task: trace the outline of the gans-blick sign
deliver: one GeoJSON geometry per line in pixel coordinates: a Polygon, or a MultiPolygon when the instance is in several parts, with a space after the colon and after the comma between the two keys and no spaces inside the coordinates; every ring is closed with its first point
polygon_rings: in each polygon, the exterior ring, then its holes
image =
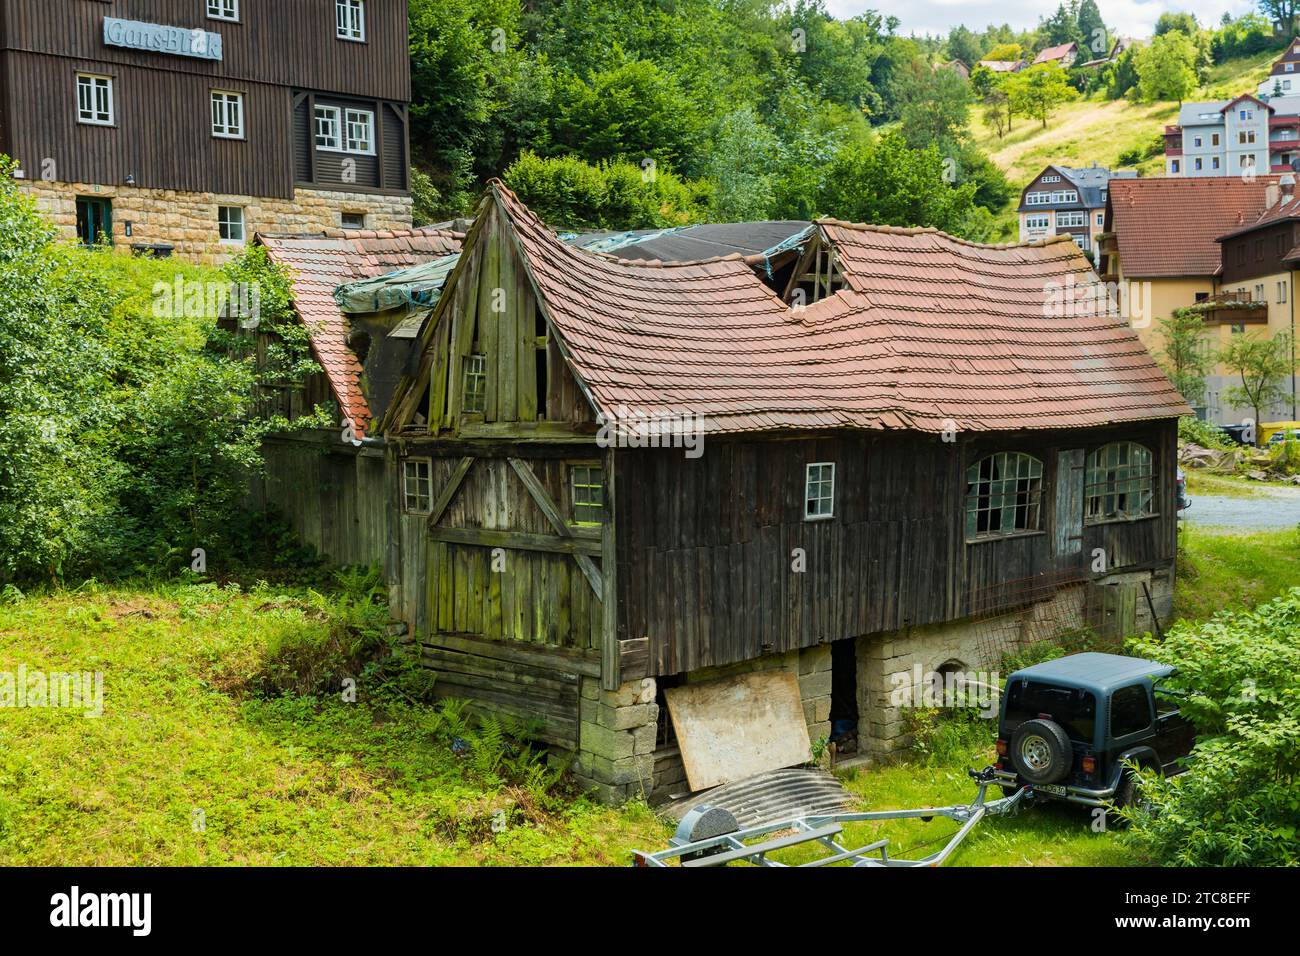
{"type": "Polygon", "coordinates": [[[219,61],[223,59],[222,36],[200,29],[188,29],[105,17],[104,25],[104,42],[108,45],[147,52],[167,54],[219,61]]]}

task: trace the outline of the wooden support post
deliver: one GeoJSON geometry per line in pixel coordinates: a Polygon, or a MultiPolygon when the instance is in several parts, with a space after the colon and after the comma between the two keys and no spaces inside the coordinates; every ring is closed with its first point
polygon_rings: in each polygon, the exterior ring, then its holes
{"type": "Polygon", "coordinates": [[[621,651],[618,633],[617,576],[617,562],[615,528],[615,500],[616,493],[615,470],[616,459],[613,449],[607,449],[603,471],[605,484],[604,493],[605,521],[602,527],[602,560],[603,586],[601,594],[602,606],[602,641],[601,645],[602,687],[606,690],[617,690],[621,685],[621,651]]]}

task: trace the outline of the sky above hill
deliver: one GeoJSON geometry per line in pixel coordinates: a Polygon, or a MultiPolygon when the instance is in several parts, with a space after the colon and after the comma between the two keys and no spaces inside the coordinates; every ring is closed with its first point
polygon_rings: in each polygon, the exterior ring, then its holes
{"type": "MultiPolygon", "coordinates": [[[[1015,29],[1034,27],[1040,19],[1054,11],[1060,0],[827,0],[827,8],[835,16],[845,19],[871,8],[886,16],[893,15],[901,20],[900,34],[945,34],[954,26],[961,24],[973,29],[981,29],[988,25],[1008,23],[1015,29]]],[[[1203,26],[1217,25],[1225,11],[1238,16],[1255,8],[1252,0],[1108,0],[1097,0],[1106,23],[1124,36],[1149,37],[1159,14],[1169,11],[1194,13],[1203,26]]]]}

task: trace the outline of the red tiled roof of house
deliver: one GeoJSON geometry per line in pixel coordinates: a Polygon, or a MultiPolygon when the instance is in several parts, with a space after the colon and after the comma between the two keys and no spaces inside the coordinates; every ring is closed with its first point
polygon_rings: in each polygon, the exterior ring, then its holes
{"type": "Polygon", "coordinates": [[[514,227],[525,262],[584,388],[600,411],[701,415],[709,433],[836,428],[942,430],[1044,429],[1173,417],[1191,413],[1132,330],[1117,317],[1053,315],[1048,307],[1053,291],[1092,286],[1098,279],[1077,247],[1065,237],[1032,244],[995,247],[970,243],[933,230],[862,226],[823,220],[821,228],[838,249],[849,287],[804,309],[790,309],[739,256],[674,265],[619,260],[573,248],[560,241],[503,185],[490,185],[514,227]]]}
{"type": "Polygon", "coordinates": [[[1037,54],[1033,61],[1034,66],[1046,62],[1059,60],[1063,58],[1073,50],[1077,50],[1077,45],[1073,42],[1066,43],[1044,49],[1037,54]]]}
{"type": "Polygon", "coordinates": [[[309,331],[314,357],[323,369],[344,416],[351,421],[358,435],[366,433],[373,416],[361,386],[362,364],[347,343],[350,326],[334,299],[334,291],[340,284],[377,276],[460,251],[463,234],[433,227],[409,230],[353,231],[332,230],[321,234],[292,236],[257,235],[272,260],[289,268],[295,309],[309,331]]]}
{"type": "Polygon", "coordinates": [[[1278,182],[1276,175],[1262,175],[1249,182],[1239,177],[1165,177],[1112,180],[1109,185],[1110,229],[1117,238],[1121,271],[1126,278],[1160,278],[1210,276],[1217,274],[1222,263],[1216,238],[1256,220],[1266,203],[1268,187],[1278,182]]]}

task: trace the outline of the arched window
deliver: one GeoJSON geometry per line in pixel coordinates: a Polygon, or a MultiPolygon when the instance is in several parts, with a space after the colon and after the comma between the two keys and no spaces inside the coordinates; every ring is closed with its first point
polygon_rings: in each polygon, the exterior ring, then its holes
{"type": "Polygon", "coordinates": [[[1154,514],[1154,496],[1155,480],[1153,455],[1147,447],[1131,442],[1118,442],[1103,446],[1090,454],[1087,461],[1085,497],[1086,504],[1085,517],[1090,522],[1130,519],[1154,514]]]}
{"type": "Polygon", "coordinates": [[[971,465],[967,471],[966,537],[970,539],[987,536],[1012,534],[1040,530],[1043,463],[1039,459],[1024,453],[1000,452],[988,456],[971,465]]]}

